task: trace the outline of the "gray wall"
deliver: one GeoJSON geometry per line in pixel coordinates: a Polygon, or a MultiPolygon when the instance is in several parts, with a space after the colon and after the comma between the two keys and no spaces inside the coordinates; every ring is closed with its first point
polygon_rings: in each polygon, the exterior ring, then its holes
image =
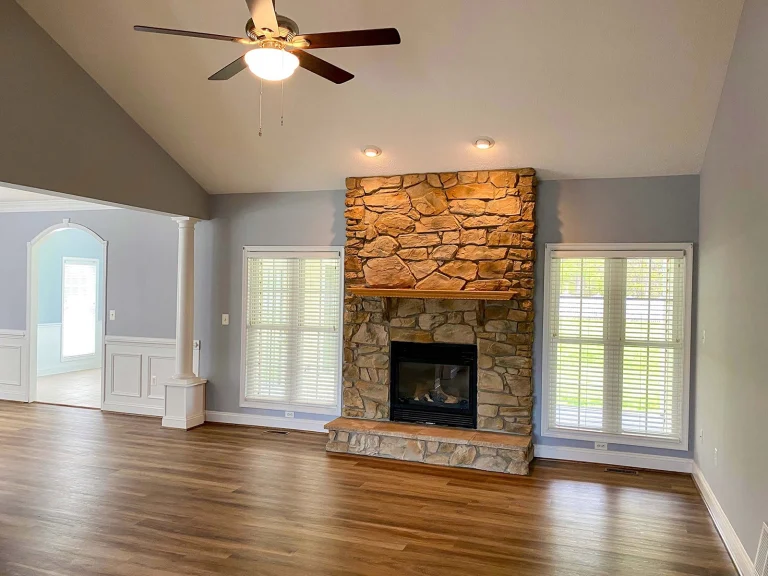
{"type": "Polygon", "coordinates": [[[170,217],[129,210],[99,210],[93,211],[18,213],[0,213],[0,280],[0,329],[26,330],[27,243],[45,229],[69,217],[72,222],[88,227],[108,242],[107,279],[107,308],[116,310],[116,321],[107,321],[106,330],[109,335],[168,338],[175,338],[177,248],[178,244],[178,226],[170,217]]]}
{"type": "Polygon", "coordinates": [[[696,406],[696,428],[704,431],[704,440],[696,437],[695,459],[750,556],[755,554],[762,522],[768,522],[768,381],[764,359],[768,345],[768,322],[766,248],[768,244],[768,175],[766,163],[768,147],[768,4],[764,0],[746,0],[701,178],[699,328],[706,331],[706,341],[699,346],[696,406]],[[715,447],[719,450],[717,464],[714,458],[715,447]]]}
{"type": "MultiPolygon", "coordinates": [[[[196,258],[200,264],[196,272],[196,334],[205,342],[201,350],[201,373],[210,380],[206,388],[208,410],[284,416],[282,411],[239,408],[241,310],[242,304],[242,252],[244,246],[343,246],[345,241],[344,191],[308,192],[212,196],[213,219],[197,224],[196,245],[196,258]],[[230,326],[221,326],[221,313],[230,313],[230,326]]],[[[295,418],[322,419],[327,417],[297,413],[295,418]]]]}
{"type": "MultiPolygon", "coordinates": [[[[534,366],[534,437],[537,444],[592,448],[595,444],[584,441],[540,437],[541,409],[544,277],[544,249],[546,243],[593,243],[694,242],[698,240],[699,176],[676,176],[671,177],[550,181],[540,182],[536,210],[537,232],[536,236],[537,260],[536,264],[534,366]]],[[[692,451],[687,452],[610,444],[611,450],[692,458],[692,451]]],[[[694,258],[693,310],[696,311],[696,258],[694,258]]],[[[691,374],[691,389],[695,389],[695,374],[691,374]]],[[[692,356],[695,348],[695,337],[692,341],[692,356]]]]}
{"type": "MultiPolygon", "coordinates": [[[[0,5],[0,111],[0,182],[91,198],[163,212],[206,218],[208,214],[208,197],[204,190],[60,47],[32,19],[14,0],[1,0],[0,5]]],[[[137,88],[142,83],[136,78],[137,88]]]]}
{"type": "MultiPolygon", "coordinates": [[[[344,191],[336,192],[212,196],[213,219],[197,225],[197,253],[199,265],[196,275],[196,333],[206,344],[201,352],[201,364],[209,383],[207,390],[208,409],[231,412],[283,415],[279,412],[239,408],[239,396],[242,248],[246,245],[343,245],[345,239],[344,218],[344,191]],[[230,313],[230,326],[221,326],[221,313],[230,313]]],[[[545,182],[541,184],[537,209],[539,250],[547,242],[611,242],[696,241],[698,234],[698,176],[684,177],[612,180],[545,182]]],[[[540,397],[540,346],[541,319],[539,311],[535,352],[537,370],[535,374],[536,394],[540,397]]],[[[543,280],[543,262],[539,262],[537,273],[537,306],[541,303],[543,280]]],[[[539,422],[537,404],[535,421],[539,422]]],[[[634,451],[643,449],[626,447],[634,451]]]]}

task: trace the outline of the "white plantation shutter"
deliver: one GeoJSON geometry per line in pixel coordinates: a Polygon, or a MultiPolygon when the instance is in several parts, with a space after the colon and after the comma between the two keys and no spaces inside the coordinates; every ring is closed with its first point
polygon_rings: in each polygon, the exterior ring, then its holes
{"type": "Polygon", "coordinates": [[[62,357],[67,358],[96,354],[96,334],[98,261],[88,259],[68,258],[64,257],[62,271],[62,318],[61,351],[62,357]]]}
{"type": "Polygon", "coordinates": [[[341,260],[338,252],[276,253],[246,252],[244,371],[244,397],[247,402],[272,402],[290,405],[332,408],[338,406],[341,296],[341,260]]]}
{"type": "Polygon", "coordinates": [[[546,354],[547,420],[549,431],[577,431],[633,438],[645,438],[680,443],[684,436],[684,417],[687,302],[687,263],[684,251],[602,251],[576,252],[564,250],[551,252],[549,260],[549,282],[546,354]]]}

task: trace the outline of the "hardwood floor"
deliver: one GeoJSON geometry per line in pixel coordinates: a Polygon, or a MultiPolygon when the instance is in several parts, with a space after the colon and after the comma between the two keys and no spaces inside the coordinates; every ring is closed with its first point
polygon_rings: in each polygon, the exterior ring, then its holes
{"type": "Polygon", "coordinates": [[[324,436],[306,433],[274,434],[262,429],[208,424],[189,432],[161,429],[159,420],[64,407],[0,402],[0,573],[4,575],[260,575],[417,576],[512,575],[733,575],[737,574],[689,476],[646,472],[634,477],[605,472],[601,466],[537,461],[529,478],[324,453],[324,436]]]}

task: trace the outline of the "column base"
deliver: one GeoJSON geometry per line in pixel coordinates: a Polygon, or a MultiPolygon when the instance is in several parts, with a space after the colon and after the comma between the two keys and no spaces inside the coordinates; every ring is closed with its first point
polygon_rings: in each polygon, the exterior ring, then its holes
{"type": "Polygon", "coordinates": [[[190,378],[173,378],[165,382],[165,407],[162,422],[163,427],[188,430],[204,423],[205,419],[205,384],[207,380],[201,378],[194,377],[190,378]]]}

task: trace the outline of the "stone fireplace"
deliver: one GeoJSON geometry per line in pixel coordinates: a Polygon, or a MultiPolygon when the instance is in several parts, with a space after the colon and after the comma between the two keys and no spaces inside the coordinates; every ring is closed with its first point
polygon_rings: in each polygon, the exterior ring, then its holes
{"type": "Polygon", "coordinates": [[[533,168],[347,179],[343,383],[343,417],[329,424],[329,450],[526,474],[531,455],[533,293],[535,177],[533,168]]]}

